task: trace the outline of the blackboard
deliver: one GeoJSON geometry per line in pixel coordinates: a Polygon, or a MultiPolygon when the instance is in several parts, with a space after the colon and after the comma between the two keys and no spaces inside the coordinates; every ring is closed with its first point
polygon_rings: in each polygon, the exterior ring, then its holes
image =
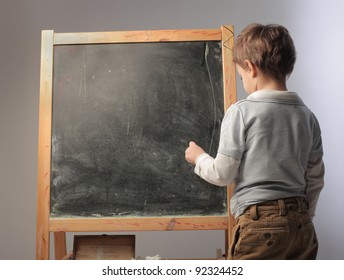
{"type": "Polygon", "coordinates": [[[210,185],[194,174],[193,169],[184,159],[184,152],[190,140],[195,140],[211,155],[216,156],[222,117],[224,109],[221,41],[199,41],[195,42],[171,42],[63,45],[54,46],[52,114],[50,201],[50,217],[108,217],[141,216],[227,215],[227,189],[210,185]]]}

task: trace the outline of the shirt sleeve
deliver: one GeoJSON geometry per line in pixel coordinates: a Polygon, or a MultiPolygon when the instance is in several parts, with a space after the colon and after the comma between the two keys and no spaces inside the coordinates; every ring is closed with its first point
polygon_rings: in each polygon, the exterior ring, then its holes
{"type": "Polygon", "coordinates": [[[323,157],[322,141],[321,136],[320,126],[319,126],[318,122],[314,116],[315,121],[313,130],[314,132],[314,141],[312,149],[309,158],[306,173],[306,198],[309,204],[309,210],[311,217],[315,216],[316,207],[320,193],[324,185],[324,177],[325,169],[322,157],[323,157]]]}
{"type": "Polygon", "coordinates": [[[205,153],[199,156],[196,160],[195,173],[208,182],[218,186],[226,186],[232,183],[236,176],[238,171],[245,145],[244,132],[245,129],[241,113],[238,107],[234,103],[227,111],[222,121],[220,138],[218,152],[215,158],[211,157],[209,154],[205,153]]]}
{"type": "Polygon", "coordinates": [[[226,186],[232,183],[232,182],[236,176],[240,163],[240,161],[232,157],[217,153],[216,159],[212,157],[206,153],[201,154],[203,155],[198,156],[196,160],[195,173],[208,182],[215,185],[220,186],[226,186]]]}
{"type": "Polygon", "coordinates": [[[243,153],[245,149],[245,126],[242,115],[241,110],[234,103],[227,111],[223,119],[221,126],[221,131],[219,144],[218,153],[235,158],[238,160],[241,160],[243,153]]]}
{"type": "Polygon", "coordinates": [[[309,210],[311,217],[315,217],[315,213],[316,207],[320,193],[324,185],[324,165],[323,161],[321,157],[318,158],[314,160],[313,160],[308,163],[307,172],[306,176],[307,176],[306,198],[309,204],[309,210]]]}

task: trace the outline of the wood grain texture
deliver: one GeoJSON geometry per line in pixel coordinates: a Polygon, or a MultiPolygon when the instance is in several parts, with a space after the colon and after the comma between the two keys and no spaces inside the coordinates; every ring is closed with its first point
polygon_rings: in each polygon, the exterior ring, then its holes
{"type": "Polygon", "coordinates": [[[216,217],[210,216],[212,217],[175,217],[127,218],[83,218],[75,219],[71,218],[67,219],[58,218],[54,219],[50,219],[49,230],[55,232],[63,231],[64,232],[81,232],[83,231],[88,232],[111,231],[159,231],[182,230],[221,230],[228,229],[228,216],[220,216],[216,217]]]}
{"type": "MultiPolygon", "coordinates": [[[[232,52],[234,45],[234,27],[229,25],[225,25],[221,27],[222,33],[222,45],[223,69],[224,91],[224,110],[226,111],[232,104],[236,103],[237,99],[236,90],[236,72],[235,65],[233,61],[233,56],[232,52]]],[[[230,211],[230,199],[232,195],[235,186],[234,182],[231,185],[227,187],[227,194],[228,216],[228,228],[226,231],[226,248],[225,257],[228,258],[228,249],[232,241],[232,230],[235,224],[235,220],[230,211]]]]}
{"type": "Polygon", "coordinates": [[[236,78],[235,65],[233,61],[232,51],[234,46],[234,30],[233,26],[226,25],[221,27],[222,33],[222,49],[223,69],[224,91],[224,100],[225,112],[229,108],[231,104],[233,104],[237,101],[236,92],[236,78]]]}
{"type": "Polygon", "coordinates": [[[51,151],[51,119],[52,97],[53,58],[53,31],[43,31],[42,36],[41,67],[39,117],[38,162],[38,174],[37,197],[37,218],[36,241],[36,259],[49,259],[49,241],[50,243],[48,223],[50,212],[50,167],[51,159],[50,155],[51,151]]]}
{"type": "Polygon", "coordinates": [[[55,258],[56,260],[60,260],[64,259],[67,255],[66,242],[66,233],[64,232],[54,232],[54,244],[55,258]]]}
{"type": "Polygon", "coordinates": [[[91,44],[114,43],[127,43],[150,42],[167,42],[186,41],[221,40],[221,30],[217,29],[209,29],[204,30],[200,29],[201,30],[162,30],[140,31],[129,31],[107,32],[100,32],[68,33],[55,33],[54,45],[73,44],[91,44]]]}

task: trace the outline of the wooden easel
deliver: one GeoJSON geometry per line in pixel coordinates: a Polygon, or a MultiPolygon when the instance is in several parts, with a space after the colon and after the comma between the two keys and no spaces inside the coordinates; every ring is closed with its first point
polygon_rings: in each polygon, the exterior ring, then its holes
{"type": "MultiPolygon", "coordinates": [[[[136,218],[51,218],[50,213],[51,157],[52,139],[51,140],[52,117],[53,60],[54,46],[73,44],[99,44],[122,43],[155,42],[201,41],[205,40],[222,42],[222,50],[224,101],[224,110],[236,101],[235,69],[232,59],[232,50],[234,43],[234,35],[233,26],[222,26],[221,29],[197,30],[174,30],[152,31],[106,32],[84,33],[55,33],[51,30],[42,32],[41,72],[40,89],[39,134],[38,161],[37,217],[36,254],[36,259],[49,259],[50,251],[50,232],[54,233],[55,259],[62,259],[66,254],[66,232],[98,232],[139,231],[202,230],[226,230],[226,248],[228,248],[230,237],[230,230],[234,224],[229,211],[227,216],[191,217],[158,217],[136,218]]],[[[228,188],[228,210],[232,186],[228,188]]]]}

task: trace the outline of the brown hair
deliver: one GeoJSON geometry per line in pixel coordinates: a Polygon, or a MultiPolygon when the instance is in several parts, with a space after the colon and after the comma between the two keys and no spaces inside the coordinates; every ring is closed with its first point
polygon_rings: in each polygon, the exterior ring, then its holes
{"type": "Polygon", "coordinates": [[[293,41],[287,29],[281,25],[271,24],[267,25],[255,24],[251,24],[244,29],[237,38],[235,44],[233,52],[233,59],[234,63],[238,64],[245,69],[244,61],[247,60],[254,64],[266,75],[280,80],[288,76],[292,73],[296,59],[296,53],[293,41]]]}

